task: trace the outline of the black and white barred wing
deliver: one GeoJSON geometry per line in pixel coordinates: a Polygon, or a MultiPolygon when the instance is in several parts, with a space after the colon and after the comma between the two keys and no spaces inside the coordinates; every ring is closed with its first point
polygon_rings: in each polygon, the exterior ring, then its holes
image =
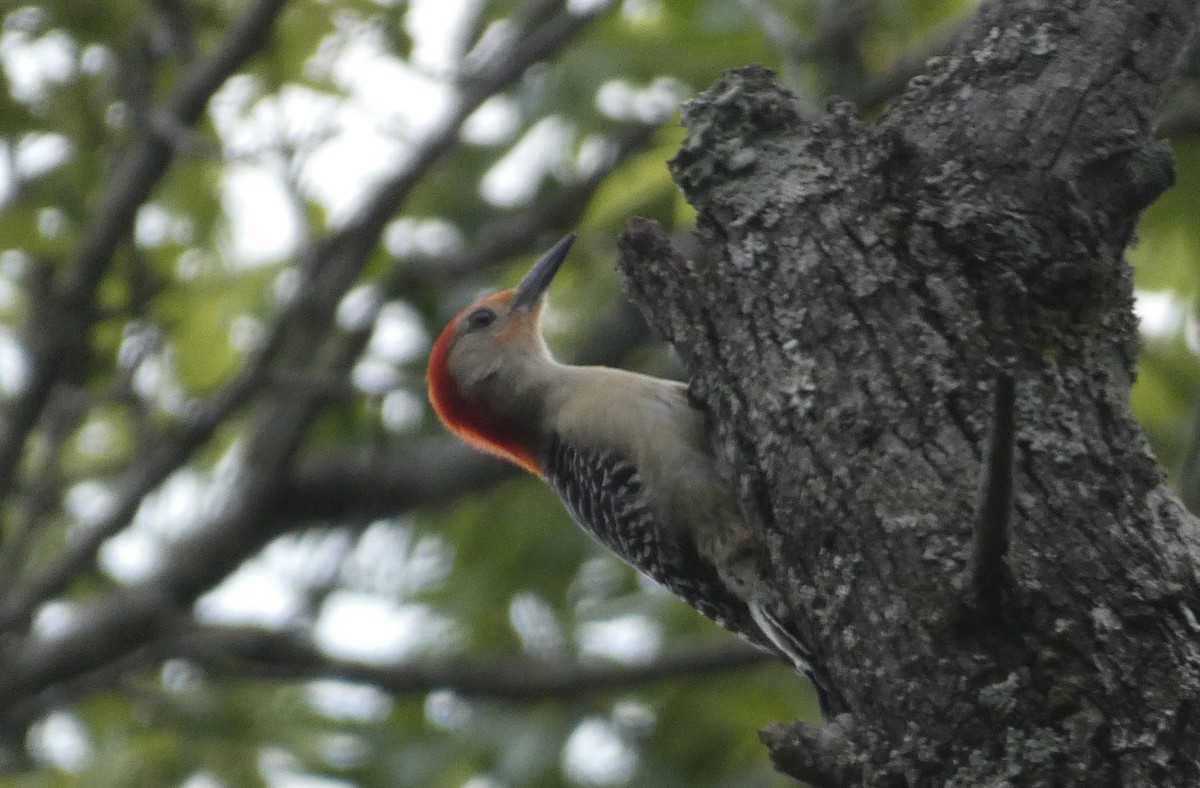
{"type": "Polygon", "coordinates": [[[744,603],[725,587],[712,564],[700,558],[688,535],[673,533],[660,519],[644,489],[635,465],[623,457],[610,453],[580,449],[554,435],[546,463],[547,480],[574,519],[590,534],[619,557],[671,591],[701,613],[725,627],[756,642],[761,640],[744,603]]]}

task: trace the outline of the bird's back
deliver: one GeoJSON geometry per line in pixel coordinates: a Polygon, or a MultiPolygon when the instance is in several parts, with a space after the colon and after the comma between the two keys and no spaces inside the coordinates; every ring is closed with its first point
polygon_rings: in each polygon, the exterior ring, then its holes
{"type": "Polygon", "coordinates": [[[548,439],[543,465],[547,480],[575,520],[603,545],[711,619],[754,642],[769,647],[751,618],[743,595],[719,573],[713,550],[729,550],[728,542],[745,537],[745,525],[726,481],[720,479],[704,427],[703,415],[690,405],[683,384],[605,368],[569,368],[567,374],[577,375],[559,397],[550,399],[552,432],[548,439]]]}

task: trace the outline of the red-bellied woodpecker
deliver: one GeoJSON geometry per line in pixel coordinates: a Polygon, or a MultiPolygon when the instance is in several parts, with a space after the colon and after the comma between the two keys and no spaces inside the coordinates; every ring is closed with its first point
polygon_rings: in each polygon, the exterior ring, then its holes
{"type": "Polygon", "coordinates": [[[472,445],[511,461],[548,482],[575,520],[604,546],[711,619],[757,645],[780,654],[813,681],[826,712],[841,710],[835,694],[816,672],[809,651],[785,620],[763,577],[761,556],[728,482],[718,471],[702,413],[689,402],[684,384],[610,368],[561,364],[553,359],[541,334],[540,319],[546,292],[574,240],[567,235],[534,266],[517,287],[483,298],[460,312],[444,330],[433,347],[428,370],[429,398],[445,426],[472,445]]]}

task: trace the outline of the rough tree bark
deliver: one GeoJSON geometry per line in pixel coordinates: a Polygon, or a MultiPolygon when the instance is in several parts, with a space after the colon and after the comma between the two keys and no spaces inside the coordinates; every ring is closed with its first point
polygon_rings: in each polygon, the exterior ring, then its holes
{"type": "Polygon", "coordinates": [[[1200,785],[1200,531],[1168,487],[1130,413],[1128,397],[1138,349],[1130,270],[1123,257],[1138,215],[1171,181],[1170,154],[1150,137],[1176,57],[1195,27],[1196,3],[1162,0],[985,2],[955,55],[933,64],[877,126],[864,125],[843,105],[812,123],[802,118],[798,103],[760,67],[733,71],[684,110],[688,136],[671,168],[698,213],[698,230],[710,259],[685,262],[650,222],[634,222],[622,240],[622,274],[650,321],[680,351],[772,562],[778,583],[852,712],[820,725],[776,725],[763,733],[779,768],[816,785],[1200,785]]]}

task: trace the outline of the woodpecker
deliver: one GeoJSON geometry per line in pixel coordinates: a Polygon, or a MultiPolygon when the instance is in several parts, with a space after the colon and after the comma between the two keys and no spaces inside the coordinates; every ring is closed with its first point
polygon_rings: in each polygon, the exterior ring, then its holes
{"type": "Polygon", "coordinates": [[[516,287],[488,296],[464,308],[444,329],[431,351],[427,379],[430,400],[443,425],[471,445],[508,460],[546,481],[578,524],[605,547],[706,616],[750,642],[785,658],[812,681],[826,714],[844,709],[828,682],[815,670],[810,654],[763,579],[762,559],[729,482],[718,471],[702,412],[691,404],[684,384],[612,368],[561,364],[552,357],[539,326],[546,293],[575,239],[569,234],[544,255],[516,287]]]}

